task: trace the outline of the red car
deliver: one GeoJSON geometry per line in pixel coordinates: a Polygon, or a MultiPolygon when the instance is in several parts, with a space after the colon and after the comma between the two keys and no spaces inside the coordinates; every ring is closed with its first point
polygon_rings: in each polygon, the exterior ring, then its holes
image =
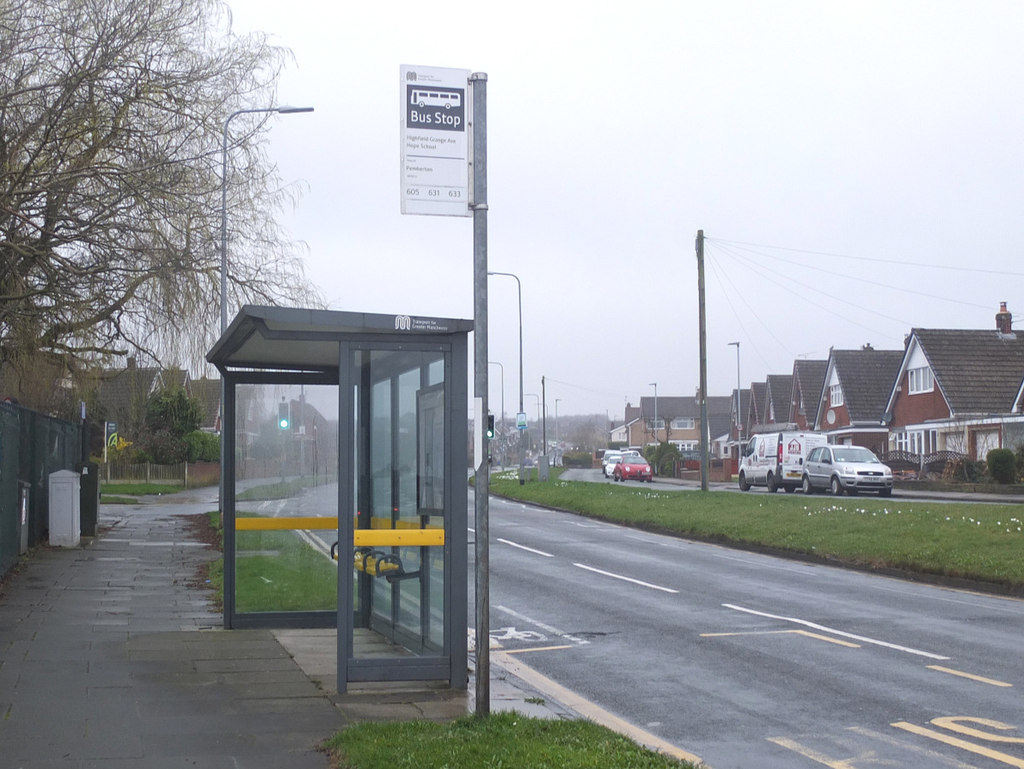
{"type": "Polygon", "coordinates": [[[652,470],[650,465],[641,455],[628,455],[624,454],[614,469],[613,476],[615,481],[634,480],[652,482],[652,470]]]}

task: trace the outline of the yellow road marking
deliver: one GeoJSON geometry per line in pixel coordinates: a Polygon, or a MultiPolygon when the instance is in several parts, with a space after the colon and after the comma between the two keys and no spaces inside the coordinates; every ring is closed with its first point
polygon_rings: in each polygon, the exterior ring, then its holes
{"type": "Polygon", "coordinates": [[[1001,687],[1012,687],[1013,684],[972,674],[941,666],[935,665],[930,665],[926,668],[933,670],[991,685],[1001,687]]]}
{"type": "Polygon", "coordinates": [[[793,740],[781,737],[779,738],[767,738],[768,741],[790,750],[830,768],[831,769],[857,769],[853,761],[860,759],[834,759],[800,744],[793,740]]]}
{"type": "Polygon", "coordinates": [[[505,650],[505,654],[518,654],[536,652],[546,651],[561,650],[573,648],[573,645],[553,645],[555,646],[538,647],[518,649],[511,649],[505,650]]]}
{"type": "Polygon", "coordinates": [[[698,765],[703,763],[699,757],[625,721],[543,675],[513,657],[506,650],[491,653],[492,661],[530,684],[541,693],[570,708],[582,716],[631,738],[635,741],[656,751],[698,765]]]}
{"type": "Polygon", "coordinates": [[[905,722],[894,722],[891,726],[953,746],[994,760],[1019,769],[1024,769],[1024,759],[1007,754],[948,735],[930,729],[905,722]]]}
{"type": "Polygon", "coordinates": [[[931,720],[934,725],[956,732],[988,741],[1024,744],[1024,739],[1017,737],[1013,737],[987,732],[968,726],[961,722],[973,723],[1002,731],[1014,731],[1016,727],[994,720],[975,717],[940,717],[931,720]]]}
{"type": "Polygon", "coordinates": [[[701,634],[701,637],[721,637],[751,635],[792,634],[797,634],[814,639],[823,641],[850,648],[861,648],[859,644],[841,640],[808,631],[796,629],[797,630],[761,631],[717,633],[711,633],[701,634]]]}

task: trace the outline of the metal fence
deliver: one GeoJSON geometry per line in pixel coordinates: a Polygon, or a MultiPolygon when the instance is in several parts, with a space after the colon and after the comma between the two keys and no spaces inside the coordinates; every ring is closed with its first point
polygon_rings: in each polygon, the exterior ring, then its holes
{"type": "Polygon", "coordinates": [[[48,527],[48,490],[50,474],[61,470],[80,470],[82,454],[80,426],[39,413],[8,402],[0,402],[0,576],[7,573],[23,551],[44,541],[48,527]]]}

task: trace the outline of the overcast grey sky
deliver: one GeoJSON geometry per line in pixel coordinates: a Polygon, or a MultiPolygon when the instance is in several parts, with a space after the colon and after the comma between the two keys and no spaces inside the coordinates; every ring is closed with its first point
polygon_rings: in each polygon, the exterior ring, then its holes
{"type": "MultiPolygon", "coordinates": [[[[625,403],[649,395],[692,395],[699,383],[696,231],[706,232],[709,393],[727,396],[736,385],[736,348],[744,387],[770,373],[789,374],[795,357],[826,359],[830,347],[900,349],[910,328],[992,328],[1000,300],[1022,319],[1024,175],[1024,2],[654,2],[401,2],[333,3],[230,0],[236,31],[262,30],[297,59],[280,81],[279,103],[315,106],[314,114],[282,116],[272,121],[270,153],[286,182],[301,180],[309,187],[285,224],[291,236],[308,244],[307,270],[333,309],[472,318],[472,220],[399,214],[400,64],[463,68],[488,74],[489,269],[517,273],[523,285],[525,391],[537,394],[544,374],[550,413],[601,413],[621,420],[625,403]]],[[[514,414],[518,392],[516,282],[490,278],[490,359],[504,366],[506,411],[514,414]]],[[[491,367],[491,406],[499,410],[499,370],[491,367]]],[[[537,401],[527,395],[525,411],[533,418],[537,401]]]]}

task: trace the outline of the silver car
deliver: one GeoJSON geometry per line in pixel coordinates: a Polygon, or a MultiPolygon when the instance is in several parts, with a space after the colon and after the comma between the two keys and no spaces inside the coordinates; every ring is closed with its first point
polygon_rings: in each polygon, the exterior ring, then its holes
{"type": "Polygon", "coordinates": [[[621,451],[605,451],[602,461],[603,473],[605,478],[612,478],[615,466],[621,458],[622,453],[621,451]]]}
{"type": "Polygon", "coordinates": [[[835,496],[845,493],[852,495],[865,491],[877,492],[881,496],[890,496],[892,492],[892,473],[889,467],[881,463],[869,449],[861,446],[820,446],[812,450],[805,463],[802,484],[803,493],[810,494],[818,490],[828,490],[835,496]]]}

